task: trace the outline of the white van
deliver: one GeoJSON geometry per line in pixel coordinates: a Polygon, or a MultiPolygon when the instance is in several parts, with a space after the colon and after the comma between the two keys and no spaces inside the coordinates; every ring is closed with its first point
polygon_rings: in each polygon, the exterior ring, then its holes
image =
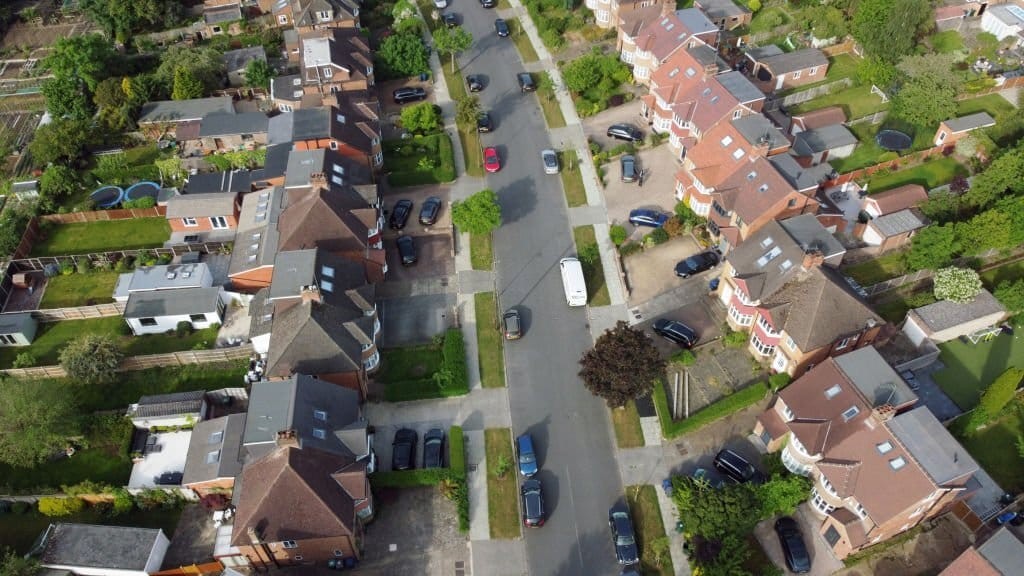
{"type": "Polygon", "coordinates": [[[560,263],[561,274],[566,298],[568,306],[585,306],[587,302],[587,292],[582,267],[577,258],[561,258],[560,263]]]}

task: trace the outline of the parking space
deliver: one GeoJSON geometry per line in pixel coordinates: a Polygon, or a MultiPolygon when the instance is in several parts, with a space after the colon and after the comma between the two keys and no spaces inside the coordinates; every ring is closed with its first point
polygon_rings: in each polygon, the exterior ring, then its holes
{"type": "Polygon", "coordinates": [[[655,334],[651,328],[652,324],[658,319],[662,318],[679,321],[696,331],[699,337],[698,346],[719,337],[720,329],[718,325],[703,303],[699,301],[656,316],[649,317],[634,327],[644,331],[653,338],[657,349],[667,358],[681,349],[675,344],[655,334]]]}
{"type": "Polygon", "coordinates": [[[404,106],[395,103],[393,97],[393,90],[406,87],[419,87],[425,89],[427,94],[426,101],[433,102],[434,100],[432,83],[429,81],[421,81],[417,78],[402,78],[404,79],[393,80],[377,84],[378,89],[379,99],[384,115],[388,116],[392,113],[399,113],[404,106]]]}
{"type": "MultiPolygon", "coordinates": [[[[406,199],[413,202],[413,207],[406,225],[401,233],[414,235],[451,234],[451,220],[449,196],[449,191],[447,187],[437,186],[421,186],[388,190],[384,190],[383,195],[383,207],[386,216],[390,215],[392,208],[398,200],[406,199]],[[442,206],[435,224],[427,226],[420,223],[419,218],[420,210],[426,200],[431,197],[439,197],[442,201],[442,206]]],[[[386,226],[384,232],[385,238],[396,237],[400,233],[386,226]]]]}
{"type": "Polygon", "coordinates": [[[453,317],[456,301],[454,294],[423,294],[378,300],[382,325],[381,348],[389,348],[430,343],[433,337],[444,332],[454,321],[453,317]]]}
{"type": "Polygon", "coordinates": [[[392,442],[398,430],[405,428],[415,430],[418,436],[415,459],[415,468],[420,468],[422,464],[422,447],[424,435],[431,429],[439,428],[445,432],[445,445],[447,450],[447,438],[448,430],[453,423],[451,414],[441,418],[439,413],[436,419],[425,420],[412,422],[389,422],[382,424],[375,422],[374,450],[377,456],[379,469],[383,471],[392,471],[392,442]]]}
{"type": "Polygon", "coordinates": [[[376,519],[365,527],[364,553],[358,569],[359,574],[378,576],[401,574],[450,575],[469,566],[469,553],[465,536],[459,533],[456,506],[433,487],[402,489],[383,489],[375,491],[376,519]]]}
{"type": "MultiPolygon", "coordinates": [[[[808,574],[812,576],[826,576],[835,573],[844,568],[843,563],[837,559],[828,548],[825,540],[818,535],[818,529],[821,524],[821,520],[809,508],[805,502],[799,506],[792,518],[797,521],[811,560],[811,568],[808,574]]],[[[786,574],[792,574],[786,566],[780,541],[774,529],[775,518],[760,522],[755,528],[755,535],[770,560],[786,574]]]]}
{"type": "Polygon", "coordinates": [[[674,268],[677,263],[700,251],[699,246],[688,236],[679,236],[661,245],[648,249],[624,259],[624,266],[629,288],[629,305],[634,306],[647,301],[660,294],[686,283],[705,283],[704,276],[714,273],[714,270],[686,279],[675,277],[674,268]]]}
{"type": "MultiPolygon", "coordinates": [[[[633,228],[628,222],[629,211],[638,208],[651,208],[671,213],[676,203],[674,196],[675,174],[679,166],[673,158],[667,145],[662,145],[652,149],[644,149],[637,152],[638,167],[645,171],[644,182],[642,186],[637,183],[625,183],[621,181],[621,170],[618,158],[613,159],[603,167],[607,184],[603,190],[610,223],[624,225],[632,234],[633,228]]],[[[645,234],[651,230],[646,228],[640,231],[645,234]]]]}
{"type": "Polygon", "coordinates": [[[646,139],[652,132],[647,120],[640,115],[641,103],[639,98],[619,106],[608,109],[594,116],[584,119],[583,124],[584,133],[588,140],[599,143],[605,149],[610,149],[624,142],[607,136],[607,128],[613,124],[622,123],[632,124],[643,132],[646,139]]]}
{"type": "Polygon", "coordinates": [[[414,235],[417,262],[410,266],[402,266],[395,238],[385,238],[383,243],[385,248],[388,268],[386,281],[406,281],[447,276],[452,274],[454,269],[454,260],[452,252],[452,238],[447,235],[414,235]]]}

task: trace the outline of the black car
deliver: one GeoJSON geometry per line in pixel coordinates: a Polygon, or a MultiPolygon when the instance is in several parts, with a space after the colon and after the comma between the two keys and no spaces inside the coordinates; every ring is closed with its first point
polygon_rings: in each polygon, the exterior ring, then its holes
{"type": "Polygon", "coordinates": [[[639,128],[630,124],[622,123],[611,125],[607,130],[607,136],[612,138],[634,142],[640,142],[643,138],[643,134],[639,128]]]}
{"type": "Polygon", "coordinates": [[[511,34],[508,26],[505,20],[499,18],[495,20],[494,25],[496,33],[500,37],[507,37],[511,34]]]}
{"type": "Polygon", "coordinates": [[[526,72],[517,74],[517,79],[522,92],[531,92],[536,90],[536,85],[531,74],[526,72]]]}
{"type": "Polygon", "coordinates": [[[480,0],[481,5],[485,8],[493,8],[497,6],[497,0],[480,0]]]}
{"type": "Polygon", "coordinates": [[[416,253],[415,242],[411,236],[400,236],[396,242],[401,260],[401,264],[404,266],[410,266],[416,263],[418,259],[416,253]]]}
{"type": "Polygon", "coordinates": [[[408,87],[394,90],[393,94],[394,102],[397,104],[403,104],[416,101],[420,101],[426,99],[426,92],[423,88],[415,87],[408,87]]]}
{"type": "Polygon", "coordinates": [[[761,476],[759,472],[745,459],[734,451],[727,449],[723,449],[716,456],[713,463],[716,469],[730,480],[736,483],[743,483],[752,481],[757,482],[761,476]]]}
{"type": "Polygon", "coordinates": [[[411,213],[413,206],[413,202],[407,199],[402,199],[397,202],[392,210],[389,220],[389,226],[393,229],[400,230],[404,228],[411,213]]]}
{"type": "Polygon", "coordinates": [[[810,571],[811,561],[808,551],[797,523],[792,517],[782,517],[777,520],[774,527],[779,538],[787,566],[793,573],[806,573],[810,571]]]}
{"type": "Polygon", "coordinates": [[[638,177],[638,170],[635,156],[626,154],[620,158],[621,178],[622,182],[628,183],[635,182],[638,177]]]}
{"type": "Polygon", "coordinates": [[[638,550],[632,524],[628,510],[623,506],[617,506],[609,510],[609,524],[618,563],[624,565],[636,564],[638,560],[638,550]]]}
{"type": "Polygon", "coordinates": [[[719,257],[717,253],[713,251],[702,252],[679,262],[675,267],[675,273],[677,277],[686,278],[715,267],[719,261],[719,257]]]}
{"type": "Polygon", "coordinates": [[[482,80],[480,76],[475,74],[473,75],[468,75],[466,78],[467,85],[470,92],[473,93],[482,91],[484,87],[482,80]]]}
{"type": "Polygon", "coordinates": [[[541,484],[539,480],[533,479],[529,479],[522,482],[521,493],[521,500],[523,520],[524,525],[528,527],[538,527],[543,526],[545,519],[545,512],[541,484]]]}
{"type": "Polygon", "coordinates": [[[512,340],[521,338],[522,334],[521,314],[515,309],[509,309],[503,316],[502,320],[504,337],[508,340],[512,340]]]}
{"type": "Polygon", "coordinates": [[[459,20],[457,15],[453,13],[444,13],[441,18],[443,23],[449,28],[454,28],[459,26],[459,20]]]}
{"type": "Polygon", "coordinates": [[[409,429],[401,429],[396,432],[392,445],[392,468],[395,470],[406,470],[415,468],[415,456],[418,439],[418,435],[416,431],[409,429]]]}
{"type": "Polygon", "coordinates": [[[424,436],[423,455],[423,469],[439,468],[443,467],[444,442],[445,438],[443,430],[436,428],[428,431],[424,436]]]}
{"type": "Polygon", "coordinates": [[[634,209],[629,214],[629,223],[635,226],[644,226],[656,228],[662,227],[669,219],[668,215],[657,210],[645,209],[634,209]]]}
{"type": "Polygon", "coordinates": [[[484,133],[485,132],[491,132],[493,126],[491,117],[489,113],[485,111],[478,113],[477,120],[477,124],[478,132],[484,133]]]}
{"type": "Polygon", "coordinates": [[[424,225],[432,225],[436,223],[439,215],[442,204],[441,198],[431,196],[422,204],[419,216],[419,222],[424,225]]]}
{"type": "Polygon", "coordinates": [[[697,342],[698,337],[695,331],[681,322],[662,318],[655,321],[652,328],[654,332],[663,338],[685,348],[691,347],[697,342]]]}

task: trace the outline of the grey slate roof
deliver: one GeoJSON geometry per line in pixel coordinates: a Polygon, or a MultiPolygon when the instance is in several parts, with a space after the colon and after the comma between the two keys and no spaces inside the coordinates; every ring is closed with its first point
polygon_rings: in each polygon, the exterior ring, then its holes
{"type": "Polygon", "coordinates": [[[980,112],[945,121],[946,126],[950,128],[955,133],[967,131],[979,128],[994,126],[996,121],[986,112],[980,112]]]}
{"type": "Polygon", "coordinates": [[[233,115],[234,113],[231,97],[212,97],[208,98],[149,102],[143,105],[138,122],[140,124],[164,122],[174,122],[197,121],[210,114],[216,113],[233,115]]]}
{"type": "Polygon", "coordinates": [[[781,288],[792,275],[800,268],[803,261],[804,251],[797,242],[793,240],[778,221],[771,221],[735,248],[728,253],[727,259],[736,272],[736,278],[743,280],[747,287],[747,294],[750,299],[755,301],[768,296],[781,288]],[[788,260],[789,266],[781,265],[788,260]]]}
{"type": "Polygon", "coordinates": [[[927,407],[921,406],[897,415],[887,423],[889,429],[926,473],[937,485],[941,486],[971,474],[980,468],[968,452],[947,430],[927,407]]]}
{"type": "Polygon", "coordinates": [[[879,233],[883,238],[887,238],[922,228],[928,223],[920,212],[916,209],[905,209],[892,213],[883,215],[871,220],[870,225],[877,229],[879,233]]]}
{"type": "Polygon", "coordinates": [[[732,121],[733,125],[749,144],[755,145],[763,139],[767,139],[770,148],[775,148],[788,145],[788,141],[783,133],[768,120],[765,116],[758,114],[751,114],[732,121]]]}
{"type": "Polygon", "coordinates": [[[265,50],[262,46],[256,46],[252,47],[244,48],[223,52],[222,59],[228,72],[244,71],[251,61],[259,60],[265,62],[267,61],[265,50]]]}
{"type": "Polygon", "coordinates": [[[791,154],[777,154],[768,158],[770,162],[788,182],[798,190],[806,190],[814,187],[828,179],[835,169],[827,162],[823,162],[817,165],[809,167],[804,167],[798,164],[791,154]]]}
{"type": "Polygon", "coordinates": [[[288,75],[286,76],[279,76],[272,79],[271,84],[271,95],[272,99],[296,102],[301,100],[303,96],[302,79],[300,75],[288,75]]]}
{"type": "Polygon", "coordinates": [[[897,408],[918,398],[902,379],[873,346],[868,346],[834,357],[835,363],[857,388],[873,408],[887,403],[897,408]]]}
{"type": "Polygon", "coordinates": [[[331,131],[330,107],[318,107],[316,108],[304,108],[276,116],[270,120],[268,134],[268,145],[288,143],[300,140],[323,138],[328,137],[331,131]]]}
{"type": "Polygon", "coordinates": [[[151,417],[193,413],[201,411],[203,401],[205,397],[205,392],[201,390],[157,395],[142,396],[131,413],[132,417],[151,417]]]}
{"type": "Polygon", "coordinates": [[[226,5],[206,8],[203,13],[205,22],[209,25],[235,21],[242,19],[241,9],[239,5],[226,5]]]}
{"type": "Polygon", "coordinates": [[[269,288],[261,288],[253,297],[249,305],[250,327],[249,338],[252,339],[270,333],[273,325],[274,304],[269,299],[269,288]]]}
{"type": "Polygon", "coordinates": [[[818,251],[822,253],[826,260],[838,255],[845,253],[846,249],[839,240],[822,225],[815,215],[809,214],[803,214],[779,221],[780,225],[789,235],[805,252],[818,251]]]}
{"type": "Polygon", "coordinates": [[[229,266],[229,276],[264,266],[272,265],[277,252],[279,235],[277,225],[285,195],[283,187],[276,187],[245,195],[240,213],[238,230],[229,266]]]}
{"type": "Polygon", "coordinates": [[[19,334],[35,332],[35,328],[37,321],[33,319],[30,312],[14,312],[10,313],[4,313],[0,314],[0,334],[19,334]]]}
{"type": "Polygon", "coordinates": [[[224,478],[232,478],[240,474],[242,469],[241,454],[241,440],[245,428],[246,414],[240,413],[195,423],[190,442],[182,479],[182,486],[224,478]]]}
{"type": "Polygon", "coordinates": [[[807,156],[859,143],[855,135],[844,126],[839,124],[834,124],[820,128],[799,132],[795,137],[793,145],[794,150],[798,155],[807,156]]]}
{"type": "Polygon", "coordinates": [[[204,116],[201,121],[199,136],[204,137],[266,133],[268,129],[269,118],[263,112],[245,112],[247,113],[233,114],[215,113],[204,116]]]}
{"type": "Polygon", "coordinates": [[[198,193],[174,196],[167,201],[166,218],[201,217],[233,215],[237,192],[215,192],[213,193],[198,193]]]}
{"type": "Polygon", "coordinates": [[[252,171],[252,179],[254,183],[261,181],[285,176],[290,154],[292,150],[292,143],[286,142],[266,147],[265,167],[252,171]]]}
{"type": "Polygon", "coordinates": [[[698,35],[718,30],[718,28],[699,8],[685,8],[687,9],[676,10],[675,15],[684,25],[691,35],[698,35]]]}
{"type": "Polygon", "coordinates": [[[819,50],[812,48],[806,48],[787,53],[783,52],[777,46],[772,45],[768,47],[750,50],[749,54],[754,55],[756,61],[769,68],[774,75],[778,75],[818,66],[825,66],[829,63],[827,57],[819,50]],[[776,48],[777,53],[769,48],[776,48]]]}
{"type": "Polygon", "coordinates": [[[729,70],[730,71],[717,75],[715,78],[721,85],[741,103],[747,103],[765,99],[764,93],[757,88],[742,72],[729,70]]]}
{"type": "Polygon", "coordinates": [[[195,174],[188,177],[185,188],[185,195],[191,195],[217,193],[246,193],[251,191],[252,185],[252,173],[247,170],[233,170],[229,171],[195,174]]]}
{"type": "Polygon", "coordinates": [[[981,318],[998,313],[1006,313],[1005,309],[988,290],[982,289],[972,302],[961,304],[944,300],[912,310],[932,332],[938,332],[981,318]]]}
{"type": "MultiPolygon", "coordinates": [[[[300,297],[304,286],[318,286],[324,302],[340,309],[348,309],[356,319],[364,313],[363,307],[349,299],[347,291],[373,288],[366,283],[364,267],[358,263],[319,249],[279,251],[274,263],[274,275],[268,295],[271,300],[287,299],[300,297]]],[[[372,306],[372,291],[369,297],[372,306]]]]}
{"type": "Polygon", "coordinates": [[[1024,556],[1024,545],[1010,530],[1007,526],[1003,526],[987,541],[977,548],[978,552],[1003,575],[1008,576],[1019,573],[1021,565],[1021,560],[1024,556]]]}
{"type": "Polygon", "coordinates": [[[267,372],[269,376],[286,376],[298,373],[321,374],[339,374],[360,372],[362,368],[362,346],[373,342],[374,319],[351,309],[307,301],[303,301],[275,314],[269,349],[267,372]]]}
{"type": "Polygon", "coordinates": [[[749,10],[736,4],[730,0],[698,0],[700,6],[709,17],[718,19],[717,18],[737,16],[744,14],[749,13],[749,10]]]}
{"type": "Polygon", "coordinates": [[[688,48],[687,51],[699,64],[706,67],[714,65],[720,72],[730,70],[729,65],[720,57],[715,49],[705,44],[699,44],[692,48],[688,48]]]}
{"type": "Polygon", "coordinates": [[[162,533],[161,529],[156,529],[82,524],[58,523],[49,528],[40,559],[42,564],[73,566],[85,568],[116,570],[144,570],[162,533]]]}
{"type": "Polygon", "coordinates": [[[372,178],[370,170],[366,165],[354,161],[338,152],[322,148],[311,150],[292,150],[288,156],[284,186],[288,188],[304,187],[310,185],[310,179],[312,174],[320,173],[324,174],[330,186],[341,186],[347,184],[358,184],[370,182],[372,178]]]}
{"type": "Polygon", "coordinates": [[[290,429],[295,430],[301,448],[310,447],[345,456],[361,455],[365,450],[365,435],[362,445],[347,445],[342,441],[343,431],[361,429],[365,432],[367,423],[360,412],[358,392],[312,376],[299,374],[285,380],[256,382],[252,386],[243,436],[243,443],[249,459],[258,458],[275,448],[277,432],[290,429]],[[322,430],[324,438],[317,438],[315,430],[322,430]]]}
{"type": "Polygon", "coordinates": [[[187,288],[145,292],[136,292],[131,294],[127,302],[123,316],[128,319],[151,318],[166,316],[185,315],[216,312],[221,287],[211,287],[209,288],[187,288]]]}

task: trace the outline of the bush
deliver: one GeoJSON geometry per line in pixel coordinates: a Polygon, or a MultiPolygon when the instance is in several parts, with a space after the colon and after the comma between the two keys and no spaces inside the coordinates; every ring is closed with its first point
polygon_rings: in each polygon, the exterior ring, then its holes
{"type": "Polygon", "coordinates": [[[59,356],[60,363],[70,377],[90,384],[104,382],[111,380],[123,357],[123,353],[111,337],[100,334],[84,334],[67,344],[59,356]]]}
{"type": "Polygon", "coordinates": [[[11,512],[18,515],[22,515],[28,513],[32,507],[31,503],[24,501],[19,500],[15,501],[11,505],[11,512]]]}
{"type": "Polygon", "coordinates": [[[96,495],[113,493],[114,487],[108,484],[98,483],[89,480],[85,480],[74,485],[62,485],[60,490],[69,496],[96,495]]]}
{"type": "Polygon", "coordinates": [[[693,366],[696,362],[696,354],[691,350],[687,349],[683,349],[672,355],[670,359],[672,362],[680,364],[684,366],[693,366]]]}
{"type": "Polygon", "coordinates": [[[92,267],[91,261],[87,257],[83,257],[78,260],[76,266],[76,270],[78,274],[87,274],[91,271],[92,267]]]}
{"type": "Polygon", "coordinates": [[[747,333],[742,331],[735,331],[727,326],[724,331],[723,341],[726,347],[735,348],[743,347],[747,343],[749,338],[747,333]]]}
{"type": "Polygon", "coordinates": [[[466,471],[466,461],[463,429],[459,426],[452,426],[449,430],[448,447],[449,445],[449,466],[453,474],[460,477],[465,477],[466,471]]]}
{"type": "Polygon", "coordinates": [[[68,258],[61,261],[60,266],[60,274],[63,276],[73,275],[76,271],[76,267],[72,259],[68,258]]]}
{"type": "Polygon", "coordinates": [[[134,509],[135,503],[134,499],[130,493],[124,488],[118,488],[114,490],[114,498],[112,502],[112,506],[109,512],[110,516],[118,516],[129,513],[134,509]]]}
{"type": "Polygon", "coordinates": [[[642,251],[643,247],[640,243],[634,242],[628,242],[619,246],[619,250],[620,256],[625,257],[629,256],[638,252],[642,251]]]}
{"type": "Polygon", "coordinates": [[[661,229],[667,233],[669,237],[675,237],[679,236],[685,232],[685,225],[678,217],[674,216],[667,220],[661,229]]]}
{"type": "Polygon", "coordinates": [[[177,492],[168,492],[158,489],[148,489],[139,493],[136,497],[136,503],[139,509],[145,511],[161,508],[166,509],[173,509],[179,507],[184,501],[183,497],[177,492]]]}
{"type": "Polygon", "coordinates": [[[446,331],[442,348],[442,370],[448,373],[444,379],[448,382],[442,387],[457,390],[468,390],[469,386],[468,370],[466,364],[465,347],[462,332],[456,328],[451,328],[446,331]]]}
{"type": "Polygon", "coordinates": [[[664,384],[658,382],[654,387],[654,401],[662,428],[663,436],[668,440],[699,429],[724,417],[739,411],[760,401],[768,394],[768,386],[763,382],[758,382],[750,386],[735,392],[717,401],[694,413],[688,418],[681,420],[672,420],[664,384]]]}
{"type": "Polygon", "coordinates": [[[190,321],[181,321],[177,323],[175,330],[175,335],[180,338],[190,335],[193,331],[193,327],[190,321]]]}
{"type": "Polygon", "coordinates": [[[12,364],[12,368],[25,368],[32,367],[37,365],[37,360],[30,352],[23,352],[18,354],[12,364]]]}
{"type": "Polygon", "coordinates": [[[612,225],[609,231],[609,235],[611,240],[616,247],[621,247],[628,237],[628,233],[624,227],[620,225],[612,225]]]}
{"type": "Polygon", "coordinates": [[[230,504],[230,499],[226,494],[218,493],[211,493],[200,497],[200,503],[205,510],[212,511],[218,511],[225,510],[230,504]]]}
{"type": "Polygon", "coordinates": [[[660,228],[656,228],[646,236],[646,240],[650,242],[655,245],[659,245],[667,242],[670,238],[669,234],[664,228],[658,227],[660,228]]]}
{"type": "Polygon", "coordinates": [[[791,376],[787,373],[780,373],[772,374],[768,379],[768,383],[771,390],[776,392],[786,387],[791,381],[791,376]]]}
{"type": "Polygon", "coordinates": [[[77,497],[43,497],[38,500],[38,508],[40,513],[46,516],[53,517],[60,517],[72,515],[82,512],[85,508],[85,502],[77,497]]]}
{"type": "Polygon", "coordinates": [[[149,196],[133,200],[129,200],[122,203],[122,208],[127,209],[145,209],[154,207],[156,204],[156,199],[149,196]]]}

